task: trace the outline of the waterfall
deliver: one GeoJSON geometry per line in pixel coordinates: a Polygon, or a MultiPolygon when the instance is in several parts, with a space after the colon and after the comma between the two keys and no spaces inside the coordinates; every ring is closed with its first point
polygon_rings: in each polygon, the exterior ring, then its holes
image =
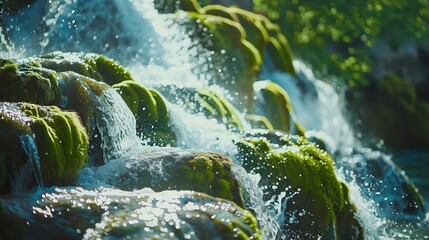
{"type": "Polygon", "coordinates": [[[62,91],[62,106],[68,108],[73,108],[76,103],[73,103],[77,91],[86,91],[83,93],[89,102],[82,112],[93,112],[93,116],[89,113],[89,119],[85,119],[88,128],[99,132],[100,136],[97,133],[91,141],[100,142],[101,146],[91,146],[92,149],[99,147],[103,153],[104,162],[111,160],[130,152],[142,145],[142,141],[137,137],[135,117],[129,109],[124,101],[116,91],[105,84],[101,85],[108,88],[100,94],[82,79],[84,78],[88,81],[94,81],[83,76],[66,71],[58,81],[62,91]]]}
{"type": "Polygon", "coordinates": [[[342,114],[340,97],[332,86],[316,78],[311,69],[298,59],[293,62],[296,72],[295,78],[289,74],[277,71],[267,71],[266,68],[260,76],[264,79],[269,79],[280,85],[284,89],[286,90],[290,98],[294,110],[294,114],[296,118],[308,132],[307,134],[313,134],[323,139],[333,153],[338,148],[342,146],[354,146],[358,143],[354,139],[354,134],[349,124],[342,114]]]}
{"type": "MultiPolygon", "coordinates": [[[[223,69],[211,63],[213,52],[202,49],[199,43],[192,40],[177,23],[185,20],[184,13],[179,13],[173,17],[166,14],[159,14],[152,1],[144,0],[59,0],[55,1],[39,0],[21,13],[5,19],[6,24],[14,26],[9,33],[10,42],[4,35],[0,25],[0,57],[38,55],[59,50],[93,52],[111,57],[128,68],[138,83],[157,89],[170,85],[192,88],[211,88],[226,96],[229,101],[236,96],[220,86],[212,86],[212,71],[221,73],[223,69]]],[[[297,76],[278,71],[267,70],[266,65],[259,78],[272,80],[288,92],[294,111],[291,116],[304,126],[307,137],[314,136],[323,140],[336,162],[336,174],[349,188],[352,201],[358,208],[357,215],[365,229],[366,239],[390,239],[391,232],[409,238],[413,233],[401,234],[384,229],[397,223],[388,219],[385,214],[393,209],[389,204],[402,196],[401,190],[395,191],[392,186],[403,183],[406,175],[393,173],[384,178],[366,177],[368,165],[375,162],[394,172],[395,166],[388,155],[371,149],[361,148],[350,125],[343,115],[341,98],[333,87],[315,77],[311,69],[300,61],[293,61],[297,76]],[[380,199],[379,190],[388,191],[386,199],[380,199]],[[384,184],[374,184],[380,181],[384,184]]],[[[273,239],[280,231],[280,223],[291,220],[282,215],[291,195],[285,191],[268,201],[264,201],[262,191],[258,186],[261,177],[247,172],[240,166],[241,162],[236,159],[237,147],[234,143],[238,134],[216,120],[207,118],[200,113],[192,114],[176,102],[170,100],[167,104],[170,116],[169,124],[176,135],[178,148],[220,152],[231,158],[234,163],[233,173],[238,177],[249,208],[255,212],[265,239],[273,239]]],[[[143,142],[137,137],[135,118],[119,94],[110,87],[98,94],[78,76],[65,72],[58,81],[63,95],[61,106],[67,108],[75,93],[69,91],[70,85],[78,84],[84,88],[89,98],[89,104],[98,114],[88,117],[88,128],[98,130],[102,142],[100,146],[105,163],[112,160],[111,169],[99,173],[101,179],[108,179],[125,155],[142,151],[143,142]]],[[[43,188],[38,152],[33,136],[23,134],[20,138],[24,150],[29,158],[27,169],[32,168],[39,188],[43,188]]],[[[79,184],[87,184],[94,188],[104,186],[96,181],[92,168],[86,167],[81,174],[79,184]]],[[[245,111],[238,113],[246,131],[251,125],[244,120],[245,111]]],[[[163,151],[158,147],[148,148],[147,155],[152,151],[163,151]]],[[[16,188],[25,188],[24,182],[16,188]]],[[[17,176],[18,181],[26,176],[17,176]]],[[[157,167],[155,162],[152,167],[157,167]]]]}

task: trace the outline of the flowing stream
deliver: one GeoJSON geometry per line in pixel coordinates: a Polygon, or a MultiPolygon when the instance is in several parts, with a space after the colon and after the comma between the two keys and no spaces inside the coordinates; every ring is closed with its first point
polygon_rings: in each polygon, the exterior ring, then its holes
{"type": "MultiPolygon", "coordinates": [[[[5,19],[6,25],[13,26],[8,32],[9,40],[0,32],[0,57],[17,57],[38,55],[54,51],[80,51],[100,53],[110,57],[127,67],[138,81],[144,85],[157,88],[161,85],[172,84],[178,86],[205,87],[209,86],[208,81],[211,77],[206,69],[219,67],[211,65],[209,59],[212,53],[200,49],[198,43],[193,42],[167,15],[158,14],[150,0],[98,0],[94,1],[70,0],[47,1],[39,0],[32,6],[23,10],[21,14],[5,19]]],[[[334,155],[336,162],[336,173],[349,187],[352,200],[358,208],[358,217],[364,226],[367,239],[398,239],[429,238],[427,234],[428,216],[419,216],[419,221],[403,222],[409,219],[405,214],[394,216],[402,221],[389,220],[396,209],[390,209],[390,202],[399,202],[403,192],[393,186],[401,183],[405,173],[396,171],[390,155],[377,151],[360,147],[349,124],[342,114],[340,97],[330,85],[315,78],[310,69],[303,62],[295,61],[294,65],[297,71],[296,77],[284,73],[263,69],[260,79],[269,79],[277,83],[287,91],[294,109],[293,115],[308,131],[306,135],[318,137],[324,141],[329,152],[334,155]],[[369,177],[369,170],[374,162],[380,163],[392,174],[382,177],[369,177]]],[[[237,149],[234,145],[235,135],[224,125],[198,114],[190,114],[181,106],[171,102],[168,106],[171,116],[170,125],[178,137],[179,148],[221,152],[240,164],[235,158],[237,149]]],[[[141,151],[151,149],[143,146],[135,134],[135,120],[118,94],[109,89],[103,96],[93,100],[97,108],[110,113],[97,117],[97,123],[101,134],[112,136],[118,142],[106,143],[112,148],[104,150],[109,159],[120,158],[122,153],[136,147],[141,151]]],[[[279,211],[283,207],[281,201],[273,204],[275,209],[268,209],[262,198],[261,190],[257,188],[258,176],[247,173],[238,165],[234,170],[250,197],[250,207],[255,210],[257,217],[265,231],[264,239],[272,239],[278,232],[279,211]]],[[[30,136],[22,136],[22,143],[30,158],[34,169],[39,169],[37,151],[32,151],[34,142],[30,136]]],[[[80,180],[82,186],[98,187],[95,174],[87,167],[82,172],[80,180]]],[[[100,178],[107,178],[114,170],[115,165],[111,164],[112,171],[106,170],[100,178]]],[[[218,86],[210,86],[227,95],[228,91],[218,86]]],[[[35,175],[40,186],[44,186],[39,178],[40,173],[35,175]]],[[[283,195],[280,200],[289,197],[283,195]]],[[[426,191],[423,196],[429,196],[426,191]]]]}

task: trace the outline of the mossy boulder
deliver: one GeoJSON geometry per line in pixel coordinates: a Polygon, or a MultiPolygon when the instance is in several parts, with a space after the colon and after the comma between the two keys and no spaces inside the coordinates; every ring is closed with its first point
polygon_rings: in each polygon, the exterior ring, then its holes
{"type": "Polygon", "coordinates": [[[206,117],[216,119],[219,123],[223,124],[232,130],[243,130],[243,122],[238,113],[238,112],[230,102],[217,91],[209,88],[202,88],[200,89],[183,87],[179,87],[171,85],[164,85],[162,86],[158,86],[159,91],[171,102],[175,102],[176,104],[181,106],[188,112],[194,114],[202,114],[206,117]]]}
{"type": "Polygon", "coordinates": [[[277,70],[287,72],[294,75],[295,71],[292,62],[292,52],[286,37],[283,35],[279,26],[271,22],[269,19],[262,15],[258,14],[236,7],[227,7],[219,5],[207,5],[199,11],[208,15],[213,15],[223,17],[229,19],[242,25],[242,26],[246,32],[246,40],[250,42],[254,46],[255,46],[261,56],[268,54],[273,62],[277,70]]]}
{"type": "Polygon", "coordinates": [[[0,59],[0,101],[17,102],[29,102],[44,105],[58,105],[61,100],[61,95],[55,72],[46,69],[40,68],[35,64],[31,63],[26,63],[20,64],[13,60],[0,59]]]}
{"type": "Polygon", "coordinates": [[[181,23],[192,38],[200,41],[204,48],[213,52],[208,65],[222,65],[221,72],[216,68],[209,68],[207,74],[210,74],[210,82],[224,87],[238,93],[238,98],[234,100],[234,104],[238,105],[243,104],[243,106],[248,107],[252,105],[252,99],[251,97],[253,92],[251,83],[255,79],[256,75],[260,70],[262,65],[262,59],[260,53],[251,43],[246,40],[246,32],[240,24],[226,18],[210,15],[206,15],[193,12],[188,12],[189,21],[181,23]]]}
{"type": "Polygon", "coordinates": [[[44,67],[58,72],[71,71],[80,74],[98,81],[102,81],[110,85],[116,84],[126,80],[131,80],[133,79],[130,73],[121,65],[112,59],[101,55],[90,53],[81,53],[54,52],[43,56],[39,58],[30,58],[29,60],[37,63],[44,67]]]}
{"type": "Polygon", "coordinates": [[[122,97],[129,108],[136,118],[137,133],[142,140],[147,140],[149,145],[165,146],[169,145],[174,146],[177,138],[169,125],[169,113],[165,101],[160,93],[153,89],[147,88],[132,80],[128,80],[112,86],[122,97]]]}
{"type": "Polygon", "coordinates": [[[150,190],[144,190],[129,192],[111,189],[84,190],[80,188],[72,188],[64,189],[56,188],[42,194],[38,194],[31,197],[17,197],[10,200],[0,200],[0,204],[4,206],[4,211],[0,216],[0,239],[27,239],[31,238],[40,239],[93,239],[97,238],[110,239],[241,239],[261,239],[261,231],[258,227],[255,217],[248,211],[227,200],[212,197],[203,193],[187,191],[165,191],[156,193],[150,190]],[[9,223],[13,218],[13,224],[9,223]]]}
{"type": "Polygon", "coordinates": [[[255,104],[255,112],[266,117],[272,125],[274,129],[283,131],[295,134],[304,135],[305,130],[298,122],[294,120],[292,115],[293,111],[292,107],[291,102],[287,93],[282,87],[275,83],[266,79],[265,81],[259,81],[254,83],[254,87],[256,99],[255,104]]]}
{"type": "MultiPolygon", "coordinates": [[[[209,152],[197,152],[172,149],[167,148],[144,152],[139,154],[109,162],[105,165],[95,168],[85,170],[82,174],[82,179],[92,179],[99,184],[103,184],[124,190],[134,190],[149,187],[156,191],[170,190],[191,190],[205,193],[215,197],[221,198],[235,202],[238,206],[244,206],[239,182],[233,171],[234,165],[230,159],[221,154],[209,152]]],[[[93,182],[84,182],[80,183],[85,185],[93,182]]]]}
{"type": "Polygon", "coordinates": [[[396,148],[416,148],[427,149],[429,146],[429,120],[429,103],[418,98],[414,88],[397,76],[391,75],[374,82],[367,88],[363,90],[363,94],[355,100],[352,104],[359,109],[364,123],[368,125],[369,130],[373,131],[376,136],[384,140],[387,145],[396,148]]]}
{"type": "Polygon", "coordinates": [[[396,165],[387,154],[373,150],[364,148],[356,148],[352,149],[344,149],[337,152],[335,156],[336,163],[342,168],[346,181],[354,181],[361,189],[361,194],[377,203],[377,214],[385,218],[402,220],[405,219],[424,219],[426,212],[423,199],[418,190],[411,180],[406,176],[405,172],[396,165]]]}
{"type": "Polygon", "coordinates": [[[347,186],[338,180],[335,174],[332,157],[326,152],[320,149],[302,137],[294,136],[279,132],[255,131],[247,135],[243,140],[236,143],[239,151],[237,158],[241,160],[244,168],[251,173],[259,174],[261,178],[259,185],[263,189],[265,201],[279,202],[275,209],[280,208],[280,214],[284,214],[284,218],[278,220],[283,224],[282,232],[285,236],[303,239],[319,238],[326,239],[363,239],[363,229],[355,216],[356,208],[350,201],[347,186]]]}
{"type": "Polygon", "coordinates": [[[88,137],[84,128],[81,124],[79,117],[75,113],[62,111],[58,108],[53,106],[46,107],[27,103],[0,103],[0,148],[0,156],[3,176],[0,177],[1,181],[0,183],[2,192],[10,192],[17,188],[22,187],[16,185],[24,182],[25,185],[29,184],[31,186],[22,186],[25,188],[37,185],[33,180],[33,176],[40,186],[43,183],[47,185],[52,185],[69,184],[73,181],[88,159],[88,137]]]}

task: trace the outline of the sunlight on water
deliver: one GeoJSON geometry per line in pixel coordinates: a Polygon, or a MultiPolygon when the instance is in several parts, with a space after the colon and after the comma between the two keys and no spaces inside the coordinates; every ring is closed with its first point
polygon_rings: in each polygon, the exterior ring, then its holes
{"type": "Polygon", "coordinates": [[[202,116],[197,116],[187,113],[179,107],[171,104],[169,106],[172,124],[173,129],[177,135],[179,147],[211,151],[216,151],[221,152],[232,158],[237,154],[237,149],[233,142],[236,137],[236,135],[227,130],[226,126],[218,123],[215,119],[208,119],[202,116]]]}

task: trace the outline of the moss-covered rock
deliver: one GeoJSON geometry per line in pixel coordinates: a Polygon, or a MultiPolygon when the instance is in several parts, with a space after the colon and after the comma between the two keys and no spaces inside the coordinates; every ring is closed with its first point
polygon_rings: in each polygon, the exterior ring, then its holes
{"type": "Polygon", "coordinates": [[[28,102],[45,105],[58,105],[61,100],[61,94],[56,77],[55,72],[37,67],[33,64],[20,64],[13,60],[8,60],[0,59],[0,101],[17,102],[28,102]]]}
{"type": "Polygon", "coordinates": [[[276,68],[276,69],[287,72],[293,75],[295,72],[292,62],[292,53],[287,40],[285,36],[283,35],[279,26],[273,23],[267,18],[265,16],[241,9],[237,7],[227,7],[219,5],[206,5],[200,12],[205,14],[218,16],[226,18],[241,24],[246,32],[246,40],[250,42],[258,51],[263,58],[267,51],[276,68]]]}
{"type": "Polygon", "coordinates": [[[187,12],[189,20],[184,22],[183,15],[176,19],[185,28],[184,32],[188,33],[192,39],[197,39],[204,48],[211,51],[208,66],[212,66],[205,73],[210,81],[238,93],[238,99],[234,99],[233,103],[238,106],[242,104],[250,110],[253,103],[253,89],[252,84],[256,77],[261,71],[264,55],[269,55],[277,69],[287,72],[291,74],[296,74],[292,62],[292,55],[286,37],[281,33],[280,28],[265,17],[236,7],[227,7],[219,5],[208,5],[201,8],[196,0],[179,1],[165,0],[158,0],[155,4],[160,12],[165,13],[173,13],[180,9],[187,12]]]}
{"type": "Polygon", "coordinates": [[[165,149],[146,152],[109,162],[105,165],[92,169],[92,171],[83,174],[91,174],[84,179],[94,179],[104,184],[124,190],[134,190],[149,187],[156,191],[161,191],[170,189],[177,190],[192,190],[206,193],[212,196],[226,199],[234,202],[240,206],[244,206],[239,182],[233,171],[233,164],[231,160],[222,154],[207,152],[192,152],[174,149],[165,149]]]}
{"type": "Polygon", "coordinates": [[[245,117],[245,118],[250,125],[251,125],[252,129],[265,129],[270,131],[274,131],[275,130],[271,123],[270,122],[266,117],[261,115],[247,114],[245,117]]]}
{"type": "Polygon", "coordinates": [[[43,56],[39,58],[30,58],[30,61],[37,62],[43,67],[59,72],[70,71],[86,76],[95,80],[104,82],[110,85],[116,84],[126,80],[131,80],[133,79],[130,73],[122,66],[113,60],[101,55],[89,53],[77,53],[55,52],[43,56]]]}
{"type": "Polygon", "coordinates": [[[253,92],[251,83],[255,79],[256,75],[260,70],[262,65],[262,59],[260,54],[256,48],[246,39],[246,33],[243,27],[238,23],[226,18],[210,15],[206,15],[193,12],[188,12],[189,19],[187,27],[192,38],[199,39],[203,47],[214,52],[212,59],[215,64],[223,62],[231,62],[224,65],[225,69],[219,72],[215,68],[211,73],[211,82],[215,83],[233,91],[239,93],[238,98],[235,102],[237,104],[243,103],[246,107],[252,106],[252,99],[251,97],[253,92]],[[223,79],[224,72],[234,73],[227,79],[223,79]]]}
{"type": "Polygon", "coordinates": [[[204,114],[205,117],[215,119],[220,123],[225,125],[232,130],[243,130],[243,123],[237,111],[227,99],[221,95],[218,91],[206,88],[197,89],[195,88],[187,88],[181,87],[181,88],[171,85],[166,85],[157,87],[160,91],[169,101],[174,102],[178,105],[182,106],[187,112],[194,114],[204,114]]]}
{"type": "Polygon", "coordinates": [[[254,87],[256,98],[255,105],[256,113],[267,117],[267,118],[272,124],[274,129],[283,131],[295,134],[304,135],[305,130],[298,122],[293,119],[292,115],[293,109],[288,95],[286,91],[277,84],[268,80],[264,81],[259,81],[254,83],[254,87]]]}
{"type": "Polygon", "coordinates": [[[0,178],[3,182],[0,182],[2,192],[9,192],[21,181],[29,182],[35,185],[34,181],[30,180],[34,176],[21,176],[28,167],[31,166],[30,175],[34,172],[35,180],[45,183],[46,185],[63,184],[71,183],[88,159],[88,137],[84,128],[81,124],[79,117],[75,113],[62,111],[54,106],[46,107],[25,103],[1,103],[0,106],[0,146],[3,174],[0,178]],[[30,179],[21,179],[25,177],[30,179]]]}
{"type": "Polygon", "coordinates": [[[42,239],[93,239],[97,238],[110,239],[239,239],[261,239],[261,231],[258,227],[255,217],[248,211],[227,200],[212,197],[203,193],[187,191],[167,191],[155,193],[149,190],[130,192],[121,191],[116,189],[100,189],[91,191],[78,188],[64,189],[57,188],[46,193],[36,195],[32,197],[24,197],[0,201],[5,208],[4,213],[0,215],[0,239],[27,239],[31,238],[42,239]],[[13,218],[13,224],[9,223],[13,218]]]}
{"type": "Polygon", "coordinates": [[[416,93],[413,87],[398,77],[391,75],[375,82],[370,86],[364,90],[362,96],[359,97],[352,103],[361,111],[363,122],[369,126],[368,128],[374,132],[376,136],[382,139],[389,146],[397,148],[418,148],[427,149],[429,146],[429,120],[429,103],[421,100],[417,98],[416,93]]]}
{"type": "Polygon", "coordinates": [[[136,118],[137,133],[142,140],[147,140],[149,145],[165,146],[169,145],[174,146],[177,138],[169,125],[169,112],[162,96],[156,90],[144,87],[136,82],[131,80],[127,81],[124,81],[118,84],[113,85],[113,87],[121,96],[136,118]]]}
{"type": "Polygon", "coordinates": [[[249,133],[242,141],[237,142],[239,153],[237,157],[242,161],[243,166],[247,171],[261,175],[260,187],[264,190],[264,197],[266,201],[279,202],[279,206],[284,215],[282,232],[288,237],[297,237],[301,239],[307,239],[320,237],[324,239],[363,239],[363,229],[354,215],[356,209],[349,199],[347,186],[336,179],[332,157],[327,153],[301,137],[293,136],[278,132],[271,133],[267,131],[249,133]]]}

